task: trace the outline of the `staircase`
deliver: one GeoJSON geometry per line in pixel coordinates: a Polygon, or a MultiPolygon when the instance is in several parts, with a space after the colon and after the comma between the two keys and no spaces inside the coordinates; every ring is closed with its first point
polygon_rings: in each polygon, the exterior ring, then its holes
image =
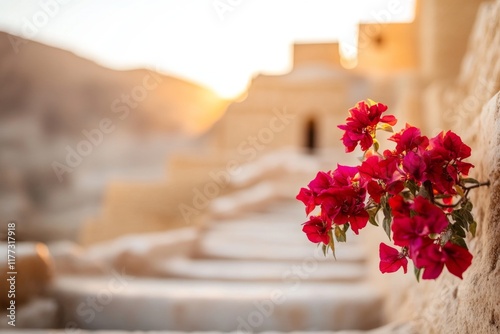
{"type": "MultiPolygon", "coordinates": [[[[292,198],[298,187],[289,176],[275,181],[274,188],[283,190],[289,196],[272,195],[267,198],[255,196],[261,203],[243,203],[239,208],[253,208],[238,210],[238,205],[232,205],[234,211],[216,214],[200,229],[190,227],[182,231],[167,232],[163,235],[129,237],[115,242],[115,246],[95,247],[87,251],[87,258],[107,259],[114,268],[113,274],[87,277],[66,275],[55,280],[52,290],[62,310],[62,326],[66,328],[78,328],[94,330],[150,331],[148,330],[238,332],[243,333],[273,331],[316,331],[353,329],[364,330],[382,325],[381,297],[376,289],[368,283],[364,250],[354,235],[348,235],[348,244],[337,244],[336,261],[330,253],[326,258],[320,248],[309,242],[301,230],[301,223],[306,220],[303,206],[292,198]]],[[[232,198],[242,198],[234,195],[219,200],[227,204],[232,198]]]]}

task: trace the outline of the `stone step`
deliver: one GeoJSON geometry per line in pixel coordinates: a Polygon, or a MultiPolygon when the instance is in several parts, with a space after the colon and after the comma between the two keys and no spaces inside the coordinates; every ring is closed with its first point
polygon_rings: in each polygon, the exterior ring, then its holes
{"type": "Polygon", "coordinates": [[[15,303],[15,310],[8,310],[7,307],[0,309],[0,316],[2,320],[0,323],[0,333],[18,333],[18,328],[36,328],[36,330],[47,329],[57,327],[58,323],[58,305],[54,299],[43,297],[31,299],[28,303],[21,305],[15,303]]]}
{"type": "Polygon", "coordinates": [[[302,232],[298,233],[282,233],[274,233],[273,231],[265,230],[257,230],[243,230],[239,231],[235,230],[231,231],[205,231],[204,237],[211,239],[218,240],[222,242],[229,240],[236,242],[248,243],[253,242],[261,243],[261,242],[284,245],[282,247],[288,247],[296,245],[299,246],[309,245],[315,247],[307,239],[306,235],[302,232]]]}
{"type": "MultiPolygon", "coordinates": [[[[230,239],[222,235],[209,235],[200,240],[192,255],[197,258],[207,258],[239,260],[280,261],[302,261],[312,258],[318,261],[335,261],[331,252],[324,256],[321,247],[306,241],[304,244],[295,244],[292,246],[286,244],[274,243],[267,241],[263,238],[260,240],[248,240],[230,239]]],[[[363,246],[359,244],[347,243],[336,243],[336,247],[335,252],[337,261],[356,262],[364,262],[366,257],[363,246]]]]}
{"type": "Polygon", "coordinates": [[[365,278],[366,272],[365,266],[354,263],[336,262],[337,263],[325,262],[319,262],[313,259],[306,261],[293,263],[273,262],[244,261],[226,260],[197,260],[184,257],[174,257],[169,259],[155,264],[153,270],[156,277],[164,277],[190,279],[237,281],[280,281],[289,276],[294,272],[299,274],[304,281],[352,282],[359,281],[365,278]]]}
{"type": "MultiPolygon", "coordinates": [[[[252,221],[233,221],[216,224],[206,227],[204,233],[204,237],[212,238],[221,236],[222,238],[231,239],[259,241],[265,241],[269,243],[277,242],[307,244],[311,245],[306,236],[302,231],[302,225],[297,223],[276,223],[271,220],[267,221],[252,220],[252,221]]],[[[348,231],[347,236],[350,245],[359,241],[358,237],[354,235],[352,231],[348,231]]]]}
{"type": "MultiPolygon", "coordinates": [[[[300,331],[286,332],[289,334],[411,334],[417,334],[418,332],[416,326],[413,322],[409,321],[407,322],[394,322],[369,330],[351,330],[329,331],[300,331]]],[[[107,330],[95,330],[69,329],[51,329],[47,330],[39,329],[33,330],[17,328],[14,334],[66,334],[75,332],[78,334],[187,334],[189,332],[181,331],[137,331],[107,330]]],[[[233,331],[229,332],[211,331],[192,331],[188,334],[218,334],[224,333],[229,334],[240,334],[245,332],[243,331],[233,331]]],[[[267,331],[263,332],[257,331],[254,333],[267,334],[285,334],[285,332],[273,331],[267,331]]]]}
{"type": "Polygon", "coordinates": [[[260,223],[269,225],[276,228],[282,226],[288,226],[288,228],[292,228],[295,226],[301,226],[301,224],[307,220],[305,213],[297,213],[274,211],[274,207],[270,212],[255,212],[255,211],[243,213],[236,217],[229,217],[214,219],[212,219],[212,224],[207,227],[220,225],[224,226],[242,223],[243,225],[248,224],[256,224],[260,223]]]}
{"type": "Polygon", "coordinates": [[[248,215],[248,213],[239,217],[227,218],[216,220],[218,222],[208,226],[228,226],[240,223],[244,225],[249,224],[256,224],[260,223],[264,224],[268,224],[272,227],[281,227],[285,226],[292,227],[295,225],[299,226],[306,221],[306,215],[300,215],[288,214],[277,212],[260,212],[258,213],[254,212],[248,215]]]}
{"type": "Polygon", "coordinates": [[[381,296],[373,287],[365,284],[303,282],[298,276],[289,277],[282,282],[262,283],[144,279],[126,277],[116,273],[114,277],[87,278],[61,277],[53,283],[53,294],[61,306],[62,325],[67,328],[133,330],[223,331],[257,332],[266,331],[306,331],[356,329],[369,329],[380,325],[382,320],[381,296]]]}
{"type": "MultiPolygon", "coordinates": [[[[288,199],[279,199],[274,201],[268,205],[259,207],[257,210],[253,210],[252,212],[258,213],[273,214],[281,216],[279,217],[286,216],[297,217],[300,219],[306,216],[305,209],[303,203],[295,199],[292,200],[288,199]]],[[[296,192],[299,193],[299,187],[296,192]]],[[[293,195],[296,196],[296,194],[293,195]]]]}

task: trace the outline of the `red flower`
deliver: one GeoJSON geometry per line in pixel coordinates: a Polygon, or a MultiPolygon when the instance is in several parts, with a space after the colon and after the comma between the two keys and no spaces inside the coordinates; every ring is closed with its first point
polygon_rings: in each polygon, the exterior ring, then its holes
{"type": "Polygon", "coordinates": [[[381,117],[382,113],[387,110],[387,106],[381,103],[374,104],[370,106],[363,101],[359,101],[357,105],[349,110],[350,115],[346,120],[346,124],[337,126],[341,129],[345,131],[342,140],[346,148],[346,152],[352,152],[360,142],[362,150],[365,151],[372,146],[375,132],[379,122],[391,125],[395,125],[397,121],[395,117],[391,115],[381,117]]]}
{"type": "Polygon", "coordinates": [[[448,225],[448,220],[445,214],[440,208],[433,204],[428,200],[421,196],[416,196],[413,203],[410,208],[416,212],[416,218],[422,218],[426,223],[429,228],[430,233],[434,233],[438,234],[442,232],[448,225]]]}
{"type": "Polygon", "coordinates": [[[308,186],[314,194],[318,195],[322,192],[328,189],[334,184],[331,172],[320,172],[322,171],[318,172],[316,176],[308,185],[308,186]]]}
{"type": "Polygon", "coordinates": [[[405,172],[408,173],[409,177],[419,183],[423,181],[424,174],[426,170],[426,165],[424,159],[421,155],[411,151],[404,156],[402,165],[405,172]]]}
{"type": "Polygon", "coordinates": [[[469,173],[470,168],[475,166],[462,160],[469,157],[471,153],[470,147],[464,144],[459,136],[449,130],[447,133],[442,132],[430,140],[429,149],[425,155],[427,170],[426,168],[425,178],[433,183],[434,189],[443,194],[456,194],[454,186],[458,181],[460,174],[465,175],[469,173]]]}
{"type": "Polygon", "coordinates": [[[463,272],[471,265],[473,255],[466,249],[451,242],[448,242],[442,247],[437,244],[432,243],[425,247],[421,248],[415,262],[416,266],[424,269],[422,277],[424,279],[436,279],[441,273],[445,265],[449,272],[462,279],[463,272]]]}
{"type": "Polygon", "coordinates": [[[383,185],[376,181],[373,180],[368,182],[367,186],[367,190],[370,196],[373,200],[374,202],[379,203],[380,203],[381,199],[381,197],[385,195],[386,194],[386,190],[385,190],[383,185]]]}
{"type": "Polygon", "coordinates": [[[303,202],[306,207],[305,211],[307,215],[314,210],[317,204],[316,203],[315,197],[313,193],[310,189],[305,188],[301,188],[298,195],[297,194],[296,199],[303,202]]]}
{"type": "Polygon", "coordinates": [[[380,243],[379,250],[380,261],[379,266],[379,270],[383,273],[390,273],[398,271],[402,266],[405,274],[407,273],[407,267],[408,261],[405,255],[401,252],[396,249],[389,246],[384,243],[380,243]]]}
{"type": "MultiPolygon", "coordinates": [[[[431,203],[426,199],[418,195],[410,207],[416,214],[414,217],[395,215],[392,226],[394,243],[399,246],[408,246],[413,260],[417,254],[418,249],[425,245],[430,239],[428,238],[429,234],[438,234],[444,231],[448,225],[448,219],[442,210],[431,203]]],[[[400,204],[396,202],[395,204],[400,204]]]]}
{"type": "Polygon", "coordinates": [[[321,193],[330,188],[334,183],[333,179],[330,173],[318,172],[315,178],[309,183],[308,188],[301,188],[298,195],[297,194],[296,199],[302,201],[306,207],[306,213],[307,215],[314,210],[316,206],[320,204],[318,197],[321,193]]]}
{"type": "Polygon", "coordinates": [[[387,192],[393,195],[400,193],[404,188],[404,184],[401,173],[398,171],[397,164],[398,164],[397,157],[390,155],[386,155],[384,160],[377,155],[374,155],[367,158],[358,169],[360,174],[368,183],[367,189],[371,197],[376,203],[380,203],[380,197],[384,195],[387,192]],[[382,182],[374,181],[378,180],[382,182]]]}
{"type": "Polygon", "coordinates": [[[399,154],[411,151],[415,149],[424,150],[428,146],[429,142],[428,138],[425,136],[421,136],[421,131],[417,128],[406,124],[405,129],[395,134],[388,139],[397,143],[396,148],[396,153],[399,154]]]}
{"type": "Polygon", "coordinates": [[[442,249],[446,256],[445,265],[449,272],[454,275],[462,279],[462,275],[465,271],[471,265],[473,256],[467,249],[455,244],[449,241],[442,249]]]}
{"type": "Polygon", "coordinates": [[[333,171],[332,176],[333,174],[333,180],[335,185],[338,186],[350,186],[353,182],[357,181],[356,176],[358,173],[358,167],[345,166],[337,164],[337,169],[333,171]]]}
{"type": "Polygon", "coordinates": [[[333,188],[322,194],[322,210],[323,218],[338,225],[342,225],[348,222],[350,223],[351,228],[355,234],[359,233],[358,231],[366,226],[369,218],[369,216],[365,208],[364,202],[366,194],[365,189],[357,189],[353,187],[344,187],[340,188],[333,188]]]}
{"type": "Polygon", "coordinates": [[[467,197],[468,192],[462,176],[468,174],[473,165],[463,161],[471,155],[471,148],[464,144],[459,136],[450,131],[441,133],[431,139],[422,135],[420,129],[406,124],[405,128],[389,138],[397,146],[392,150],[386,150],[380,154],[376,130],[391,130],[397,119],[391,115],[381,116],[387,109],[386,105],[369,100],[359,102],[350,110],[345,124],[338,126],[343,132],[342,140],[347,152],[354,151],[359,144],[364,153],[360,166],[353,167],[338,165],[334,171],[319,172],[306,188],[301,188],[297,198],[305,204],[307,216],[319,206],[321,210],[304,223],[302,229],[310,241],[329,245],[332,240],[332,227],[342,226],[346,229],[350,227],[355,234],[365,227],[369,219],[383,211],[385,228],[388,219],[392,220],[391,231],[386,231],[400,249],[381,243],[379,247],[379,268],[382,273],[397,272],[401,267],[407,272],[408,259],[412,260],[415,268],[422,269],[423,279],[433,279],[438,277],[446,265],[450,273],[461,278],[464,272],[471,264],[472,256],[463,244],[463,232],[450,225],[452,220],[463,225],[465,230],[471,219],[469,214],[470,208],[467,197]],[[463,198],[462,211],[456,210],[457,191],[463,198]],[[371,198],[366,200],[367,192],[371,198]]]}
{"type": "Polygon", "coordinates": [[[328,245],[330,241],[330,237],[329,237],[328,233],[331,229],[331,224],[326,222],[318,216],[311,216],[308,221],[303,224],[304,226],[302,230],[306,235],[311,242],[316,243],[322,242],[328,245]]]}
{"type": "Polygon", "coordinates": [[[446,194],[455,195],[456,191],[454,187],[458,180],[458,174],[456,169],[446,161],[432,156],[432,152],[429,152],[426,158],[426,169],[423,180],[427,180],[431,182],[434,190],[441,194],[446,194]]]}
{"type": "Polygon", "coordinates": [[[410,217],[410,208],[411,204],[405,201],[403,197],[400,195],[395,195],[397,196],[390,197],[388,201],[389,204],[391,208],[392,213],[394,217],[410,217]]]}
{"type": "Polygon", "coordinates": [[[431,148],[435,153],[440,155],[444,161],[449,161],[455,160],[459,161],[466,158],[470,157],[471,153],[471,148],[462,142],[461,138],[457,135],[451,131],[447,131],[446,133],[442,132],[435,137],[430,140],[430,144],[431,148]]]}

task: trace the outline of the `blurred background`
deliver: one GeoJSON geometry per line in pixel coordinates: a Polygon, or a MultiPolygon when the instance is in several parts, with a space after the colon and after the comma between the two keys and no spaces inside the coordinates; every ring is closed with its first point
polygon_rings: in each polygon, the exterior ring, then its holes
{"type": "MultiPolygon", "coordinates": [[[[339,248],[336,261],[322,256],[300,231],[305,218],[302,205],[293,198],[318,171],[356,162],[355,158],[344,154],[337,125],[344,121],[350,107],[367,97],[388,105],[390,113],[398,115],[401,128],[407,122],[433,133],[466,123],[498,89],[497,53],[482,52],[498,42],[498,5],[485,1],[378,0],[332,1],[279,0],[135,1],[30,0],[0,1],[0,211],[3,252],[7,254],[7,224],[14,221],[17,252],[17,327],[73,331],[78,328],[95,330],[262,331],[367,330],[390,322],[384,311],[385,294],[371,274],[376,265],[357,238],[339,248]]],[[[2,306],[9,306],[8,291],[1,291],[2,306]]],[[[1,328],[11,329],[3,317],[1,328]]]]}

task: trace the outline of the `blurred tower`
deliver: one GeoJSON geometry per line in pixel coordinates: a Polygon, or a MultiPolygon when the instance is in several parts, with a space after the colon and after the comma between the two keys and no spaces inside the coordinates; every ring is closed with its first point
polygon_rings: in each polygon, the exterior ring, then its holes
{"type": "Polygon", "coordinates": [[[281,75],[258,75],[252,81],[245,100],[231,104],[212,132],[213,137],[219,152],[227,152],[231,151],[237,155],[253,160],[256,154],[262,151],[290,146],[296,148],[305,149],[311,152],[340,146],[341,131],[335,127],[345,119],[347,110],[358,98],[351,93],[360,85],[357,75],[341,66],[337,43],[317,43],[315,44],[294,44],[293,49],[293,69],[288,73],[281,75]]]}
{"type": "Polygon", "coordinates": [[[442,79],[453,78],[457,76],[459,72],[462,59],[466,51],[469,37],[479,6],[484,0],[418,0],[416,17],[419,28],[419,47],[420,67],[423,78],[427,83],[435,79],[442,79]]]}

